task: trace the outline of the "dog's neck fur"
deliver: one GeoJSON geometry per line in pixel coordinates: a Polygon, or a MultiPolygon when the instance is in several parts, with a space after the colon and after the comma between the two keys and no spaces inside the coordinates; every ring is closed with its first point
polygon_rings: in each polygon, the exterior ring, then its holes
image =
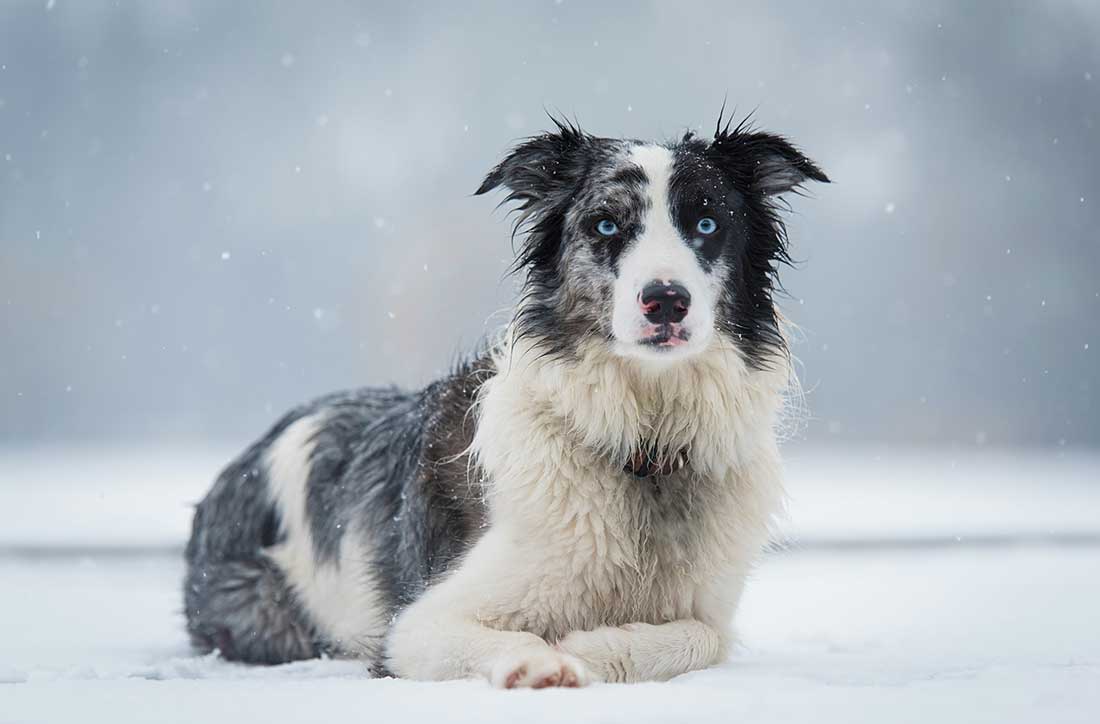
{"type": "MultiPolygon", "coordinates": [[[[539,429],[551,430],[564,437],[558,445],[580,444],[594,450],[618,470],[644,445],[656,444],[668,451],[690,450],[692,469],[705,475],[723,477],[730,469],[750,460],[762,446],[770,451],[775,443],[775,429],[790,371],[785,359],[776,359],[773,368],[760,371],[749,366],[733,344],[717,333],[708,349],[692,358],[661,367],[617,355],[599,340],[584,343],[573,358],[566,360],[545,356],[536,341],[506,337],[493,353],[497,374],[482,388],[480,428],[492,429],[495,423],[487,418],[500,402],[523,407],[540,418],[539,429]]],[[[476,439],[474,446],[482,459],[489,450],[476,439]]]]}

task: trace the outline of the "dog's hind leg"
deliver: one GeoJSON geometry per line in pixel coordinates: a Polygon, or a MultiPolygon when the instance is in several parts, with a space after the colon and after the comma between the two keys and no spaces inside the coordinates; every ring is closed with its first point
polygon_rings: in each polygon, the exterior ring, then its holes
{"type": "Polygon", "coordinates": [[[208,564],[198,562],[189,567],[184,593],[188,630],[193,646],[200,652],[219,651],[224,658],[248,663],[273,664],[314,657],[321,653],[314,632],[305,619],[282,575],[274,563],[262,557],[250,560],[226,561],[208,564]]]}
{"type": "Polygon", "coordinates": [[[279,530],[280,513],[271,499],[265,454],[275,436],[282,434],[282,426],[273,435],[250,448],[223,470],[212,490],[196,508],[191,536],[186,549],[187,570],[183,588],[187,629],[194,647],[201,652],[219,651],[227,659],[259,664],[273,664],[314,657],[321,653],[320,639],[311,617],[306,613],[285,572],[265,551],[284,539],[279,530]]]}

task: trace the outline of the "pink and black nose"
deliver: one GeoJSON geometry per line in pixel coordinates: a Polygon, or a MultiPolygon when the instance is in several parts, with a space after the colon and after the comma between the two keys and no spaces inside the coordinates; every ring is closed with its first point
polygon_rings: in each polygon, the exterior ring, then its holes
{"type": "Polygon", "coordinates": [[[654,324],[680,323],[688,313],[691,300],[691,295],[685,287],[676,281],[668,280],[653,280],[644,287],[639,297],[639,301],[643,314],[648,321],[654,324]]]}

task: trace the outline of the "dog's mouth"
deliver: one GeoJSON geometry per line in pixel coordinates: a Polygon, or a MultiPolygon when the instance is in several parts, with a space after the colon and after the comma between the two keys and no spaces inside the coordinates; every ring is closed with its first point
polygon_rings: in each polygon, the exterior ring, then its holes
{"type": "Polygon", "coordinates": [[[670,349],[687,343],[690,338],[690,332],[679,323],[667,323],[659,325],[652,325],[649,330],[650,334],[639,340],[639,344],[657,349],[670,349]]]}

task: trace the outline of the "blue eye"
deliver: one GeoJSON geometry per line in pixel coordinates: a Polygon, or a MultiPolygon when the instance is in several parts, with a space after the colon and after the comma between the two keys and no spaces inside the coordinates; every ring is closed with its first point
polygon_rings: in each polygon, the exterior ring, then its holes
{"type": "Polygon", "coordinates": [[[604,219],[599,221],[596,227],[598,233],[604,236],[612,236],[618,232],[618,226],[611,219],[604,219]]]}
{"type": "Polygon", "coordinates": [[[712,217],[704,217],[697,222],[697,231],[702,234],[707,235],[714,233],[717,229],[717,223],[712,217]]]}

